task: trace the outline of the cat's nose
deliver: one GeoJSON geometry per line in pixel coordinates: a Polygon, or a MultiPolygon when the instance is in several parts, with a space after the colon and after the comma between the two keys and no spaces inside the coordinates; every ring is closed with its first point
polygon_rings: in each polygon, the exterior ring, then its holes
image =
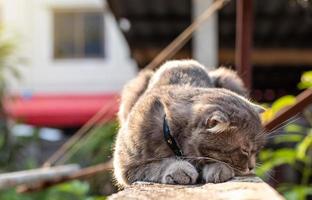
{"type": "Polygon", "coordinates": [[[248,174],[254,174],[255,172],[254,171],[254,167],[248,167],[248,174]]]}
{"type": "Polygon", "coordinates": [[[243,172],[244,175],[249,175],[255,173],[253,171],[254,167],[250,166],[248,166],[248,168],[247,166],[243,172]]]}

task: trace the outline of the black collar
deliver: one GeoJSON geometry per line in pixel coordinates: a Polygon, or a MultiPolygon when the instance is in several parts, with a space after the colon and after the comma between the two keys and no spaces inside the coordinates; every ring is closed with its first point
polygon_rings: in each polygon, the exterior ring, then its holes
{"type": "Polygon", "coordinates": [[[173,136],[171,135],[169,125],[168,127],[168,123],[166,119],[166,115],[164,116],[163,127],[163,132],[164,138],[166,142],[169,147],[174,153],[177,157],[182,157],[183,155],[182,151],[179,147],[173,136]]]}

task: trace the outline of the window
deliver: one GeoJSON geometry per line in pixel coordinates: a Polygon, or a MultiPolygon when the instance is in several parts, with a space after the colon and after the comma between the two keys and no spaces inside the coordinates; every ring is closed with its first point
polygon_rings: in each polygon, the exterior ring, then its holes
{"type": "Polygon", "coordinates": [[[104,42],[103,19],[103,13],[99,12],[82,12],[74,11],[70,12],[66,11],[55,11],[54,14],[54,58],[100,58],[104,57],[104,42]]]}

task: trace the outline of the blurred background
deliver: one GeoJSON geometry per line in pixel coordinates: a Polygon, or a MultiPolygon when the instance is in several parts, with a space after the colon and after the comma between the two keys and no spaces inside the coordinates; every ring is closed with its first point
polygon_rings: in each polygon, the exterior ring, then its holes
{"type": "MultiPolygon", "coordinates": [[[[39,167],[66,141],[100,110],[104,112],[99,123],[92,127],[85,139],[75,144],[73,149],[61,163],[78,163],[81,167],[97,164],[110,159],[115,134],[119,128],[114,116],[118,110],[118,96],[124,84],[132,78],[175,38],[192,23],[194,19],[207,9],[213,0],[81,0],[0,0],[0,93],[2,100],[0,108],[0,171],[5,172],[29,169],[39,167]]],[[[252,99],[266,106],[268,110],[263,116],[263,122],[269,121],[282,109],[296,103],[295,95],[312,86],[312,30],[312,0],[252,0],[252,49],[250,53],[250,90],[252,99]]],[[[256,173],[289,199],[308,199],[312,194],[311,180],[312,168],[311,162],[312,131],[311,127],[312,119],[311,108],[307,107],[304,112],[290,119],[271,133],[267,147],[259,155],[260,166],[256,173]]],[[[236,68],[235,62],[237,1],[233,0],[206,22],[194,33],[192,38],[173,58],[194,58],[212,70],[222,65],[234,69],[236,68]]],[[[74,181],[62,184],[32,194],[17,194],[13,188],[0,191],[0,199],[101,199],[117,190],[111,182],[111,172],[106,172],[85,181],[74,181]]]]}

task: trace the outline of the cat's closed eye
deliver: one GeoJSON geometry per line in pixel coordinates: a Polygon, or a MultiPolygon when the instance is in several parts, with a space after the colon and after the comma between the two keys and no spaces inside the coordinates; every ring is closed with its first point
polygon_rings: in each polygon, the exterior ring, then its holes
{"type": "Polygon", "coordinates": [[[257,154],[260,150],[260,148],[258,149],[252,149],[251,151],[252,156],[253,155],[257,154]]]}
{"type": "Polygon", "coordinates": [[[246,156],[250,156],[248,155],[250,154],[248,150],[244,149],[241,149],[241,153],[246,156]]]}

